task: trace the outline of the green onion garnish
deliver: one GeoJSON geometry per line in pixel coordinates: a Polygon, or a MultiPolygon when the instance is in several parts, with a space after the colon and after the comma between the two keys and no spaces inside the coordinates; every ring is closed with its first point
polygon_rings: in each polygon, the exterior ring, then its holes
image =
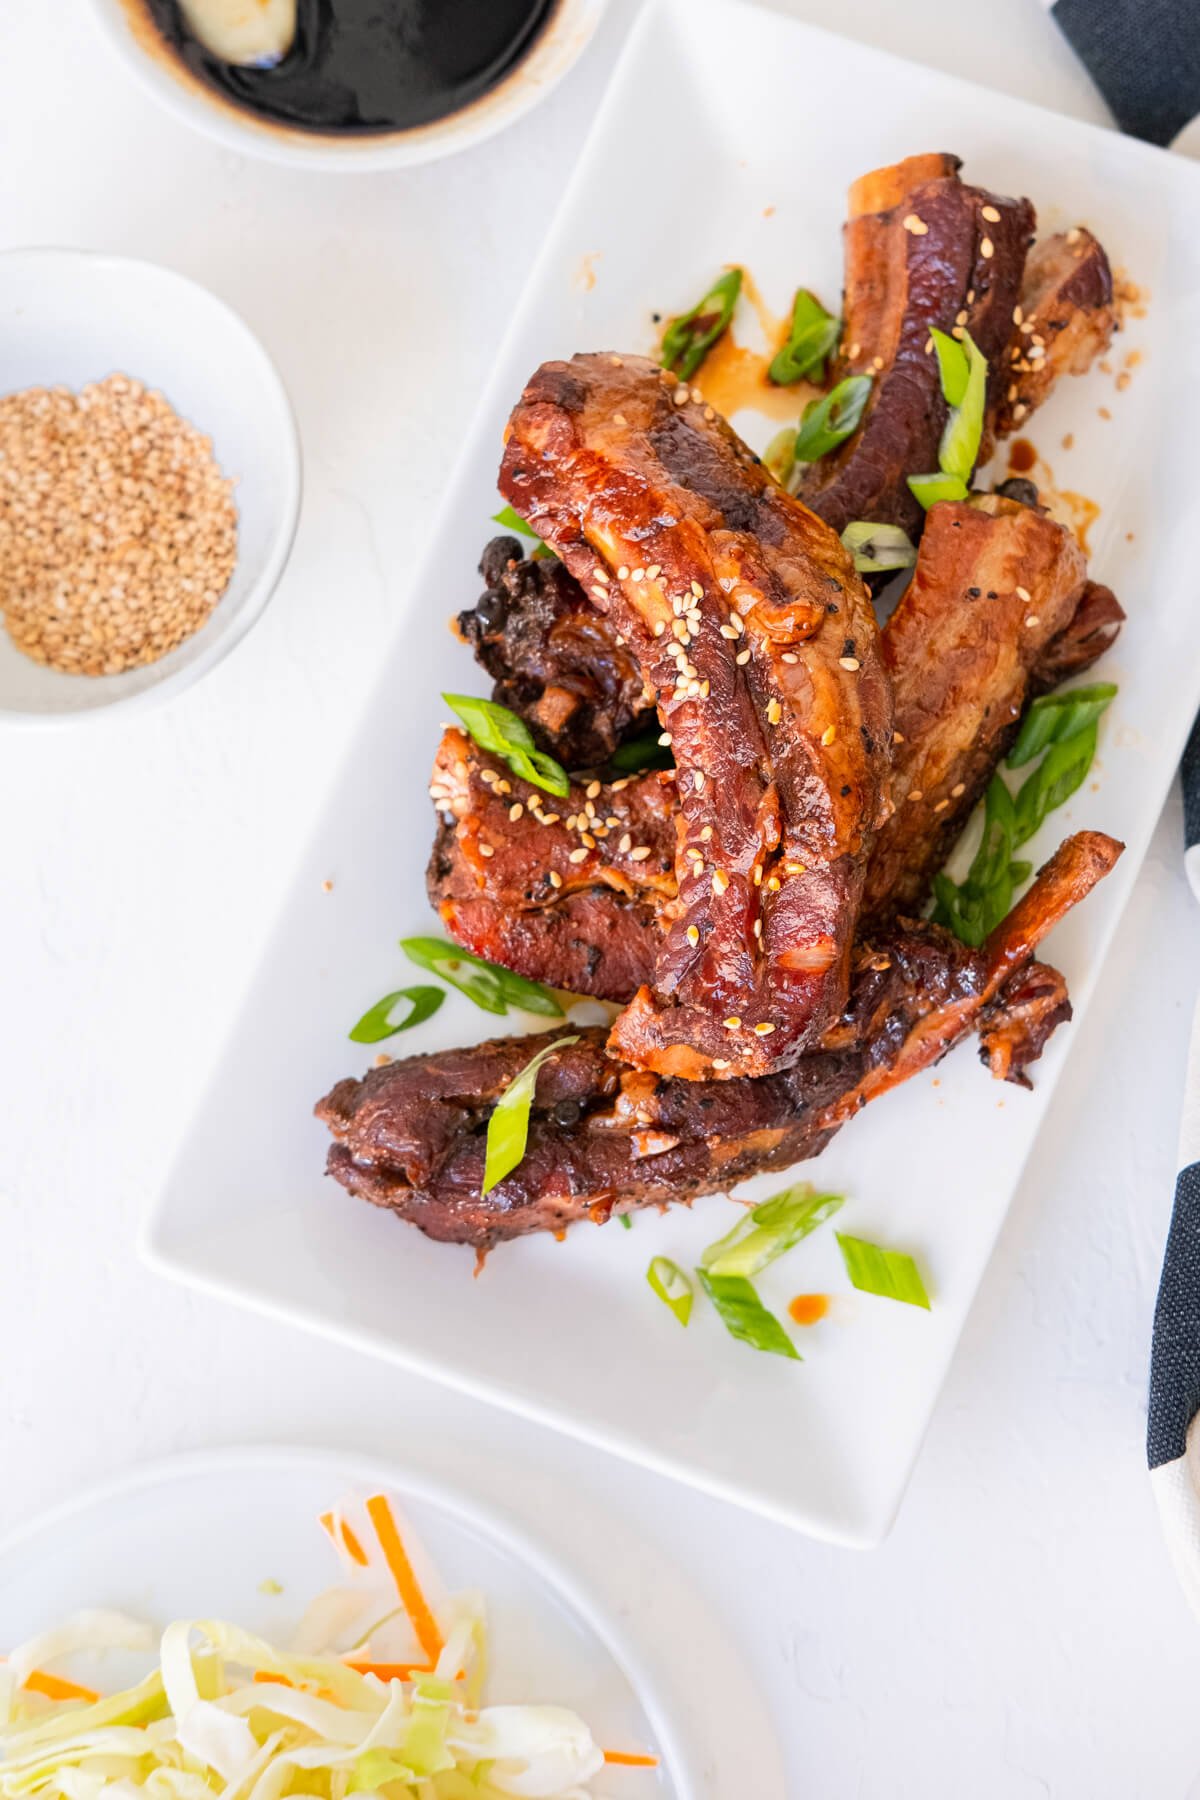
{"type": "Polygon", "coordinates": [[[713,1275],[751,1277],[787,1251],[840,1209],[845,1199],[840,1195],[817,1192],[808,1182],[797,1183],[747,1211],[734,1227],[703,1252],[700,1265],[713,1275]]]}
{"type": "Polygon", "coordinates": [[[492,516],[493,521],[505,529],[533,539],[533,546],[530,553],[534,558],[545,559],[553,558],[554,554],[539,536],[535,529],[509,505],[504,506],[492,516]]]}
{"type": "Polygon", "coordinates": [[[1113,683],[1096,683],[1045,695],[1034,701],[1025,714],[1016,740],[1006,758],[1008,768],[1022,767],[1051,744],[1071,738],[1099,719],[1118,691],[1113,683]]]}
{"type": "Polygon", "coordinates": [[[863,521],[849,523],[841,535],[842,544],[852,556],[856,570],[862,573],[873,573],[914,567],[917,557],[916,548],[901,526],[863,521]]]}
{"type": "Polygon", "coordinates": [[[808,290],[799,289],[795,296],[788,339],[772,360],[768,370],[768,379],[776,385],[788,385],[809,376],[818,383],[824,379],[824,363],[836,346],[841,328],[840,321],[828,313],[808,290]]]}
{"type": "Polygon", "coordinates": [[[497,703],[466,695],[443,694],[442,698],[459,717],[472,739],[484,750],[501,757],[513,773],[534,785],[564,798],[569,794],[570,784],[566,772],[556,760],[537,749],[533,737],[522,719],[509,709],[497,703]]]}
{"type": "Polygon", "coordinates": [[[763,454],[762,461],[777,483],[785,487],[795,465],[795,445],[798,431],[793,427],[784,427],[772,437],[763,454]]]}
{"type": "Polygon", "coordinates": [[[628,1213],[618,1215],[620,1225],[626,1230],[632,1229],[633,1223],[632,1215],[628,1213]]]}
{"type": "Polygon", "coordinates": [[[373,1044],[420,1024],[436,1012],[445,998],[444,990],[426,984],[400,989],[386,996],[366,1012],[349,1033],[350,1039],[358,1043],[373,1044]],[[406,1017],[397,1023],[392,1022],[391,1013],[401,1000],[408,1002],[411,1009],[406,1017]]]}
{"type": "Polygon", "coordinates": [[[855,1289],[931,1310],[930,1300],[914,1260],[909,1254],[884,1249],[867,1241],[840,1233],[835,1233],[849,1277],[855,1289]]]}
{"type": "Polygon", "coordinates": [[[783,1356],[793,1360],[803,1360],[777,1318],[763,1305],[750,1281],[740,1276],[718,1276],[699,1268],[696,1273],[730,1335],[758,1350],[783,1356]]]}
{"type": "Polygon", "coordinates": [[[732,268],[720,277],[693,309],[673,319],[663,336],[661,350],[662,366],[676,374],[683,381],[689,381],[712,346],[729,326],[744,277],[740,268],[732,268]]]}
{"type": "Polygon", "coordinates": [[[1052,745],[1039,766],[1024,782],[1016,797],[1015,844],[1020,845],[1034,835],[1047,815],[1065,802],[1082,784],[1091,766],[1097,745],[1098,726],[1095,721],[1073,736],[1052,745]]]}
{"type": "Polygon", "coordinates": [[[942,392],[947,404],[952,407],[960,406],[967,389],[970,371],[968,356],[962,342],[934,327],[930,333],[937,354],[942,392]]]}
{"type": "Polygon", "coordinates": [[[434,974],[466,995],[484,1011],[501,1016],[511,1007],[557,1020],[564,1014],[549,989],[484,960],[444,939],[418,936],[400,940],[400,947],[412,962],[434,974]]]}
{"type": "Polygon", "coordinates": [[[661,743],[661,728],[657,725],[649,731],[618,746],[610,758],[610,766],[624,774],[647,769],[667,769],[675,766],[669,748],[661,743]]]}
{"type": "Polygon", "coordinates": [[[825,397],[809,402],[802,416],[794,447],[795,461],[813,462],[839,446],[856,430],[865,409],[872,385],[872,376],[856,375],[844,378],[825,397]]]}
{"type": "Polygon", "coordinates": [[[694,1294],[688,1278],[675,1262],[664,1256],[655,1256],[647,1268],[647,1280],[652,1290],[670,1309],[682,1325],[686,1328],[692,1310],[694,1294]]]}
{"type": "Polygon", "coordinates": [[[486,1143],[485,1170],[480,1193],[484,1196],[517,1167],[524,1156],[527,1144],[529,1120],[538,1074],[543,1064],[560,1050],[579,1041],[576,1035],[560,1038],[536,1054],[513,1079],[495,1106],[488,1124],[486,1143]]]}
{"type": "Polygon", "coordinates": [[[979,452],[985,412],[988,364],[969,333],[965,331],[962,342],[969,371],[965,383],[960,383],[955,369],[951,389],[947,389],[944,362],[942,366],[943,391],[952,409],[939,445],[939,467],[944,473],[957,476],[965,485],[970,481],[979,452]],[[951,400],[951,390],[960,395],[957,400],[951,400]]]}
{"type": "Polygon", "coordinates": [[[926,511],[940,501],[961,501],[966,499],[968,490],[965,482],[956,476],[937,471],[936,472],[907,476],[907,484],[914,496],[926,511]]]}

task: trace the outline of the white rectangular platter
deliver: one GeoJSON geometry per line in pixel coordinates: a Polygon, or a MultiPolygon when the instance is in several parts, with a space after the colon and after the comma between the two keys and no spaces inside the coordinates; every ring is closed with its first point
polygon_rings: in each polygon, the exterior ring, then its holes
{"type": "MultiPolygon", "coordinates": [[[[790,1524],[850,1545],[877,1543],[893,1519],[963,1322],[1071,1046],[1087,1029],[1085,1006],[1118,924],[1200,695],[1193,547],[1200,505],[1200,169],[1140,145],[867,50],[732,0],[665,0],[641,15],[533,276],[396,631],[389,662],[145,1239],[159,1269],[396,1360],[790,1524]],[[803,1364],[751,1353],[701,1304],[685,1332],[649,1291],[643,1273],[655,1252],[689,1266],[734,1215],[720,1195],[634,1223],[523,1241],[496,1251],[477,1281],[471,1251],[439,1246],[345,1194],[322,1175],[327,1140],[310,1107],[339,1077],[368,1068],[372,1052],[347,1043],[347,1028],[381,994],[417,978],[395,946],[401,934],[431,929],[423,873],[434,820],[424,784],[444,714],[441,689],[486,691],[483,677],[446,629],[447,616],[476,598],[506,414],[538,363],[582,349],[650,350],[653,314],[690,305],[724,263],[744,263],[780,315],[801,283],[832,301],[840,289],[844,191],[859,173],[922,150],[955,150],[970,181],[1035,199],[1043,231],[1085,221],[1150,298],[1115,347],[1113,370],[1135,349],[1135,377],[1119,391],[1111,373],[1065,382],[1030,428],[1062,484],[1099,502],[1091,568],[1123,597],[1130,622],[1101,671],[1120,683],[1090,781],[1045,826],[1030,853],[1043,858],[1070,828],[1110,830],[1129,845],[1119,868],[1053,938],[1049,956],[1069,976],[1077,1020],[1054,1038],[1031,1094],[993,1084],[966,1046],[935,1071],[880,1101],[840,1134],[811,1173],[848,1196],[840,1226],[917,1255],[933,1295],[932,1313],[849,1293],[831,1231],[819,1233],[761,1277],[764,1299],[780,1311],[796,1291],[839,1293],[832,1315],[802,1336],[803,1364]]],[[[455,995],[428,1026],[387,1046],[398,1055],[480,1039],[496,1024],[455,995]]],[[[748,415],[737,421],[759,449],[777,425],[748,415]]],[[[783,1184],[771,1177],[746,1190],[760,1197],[783,1184]]]]}

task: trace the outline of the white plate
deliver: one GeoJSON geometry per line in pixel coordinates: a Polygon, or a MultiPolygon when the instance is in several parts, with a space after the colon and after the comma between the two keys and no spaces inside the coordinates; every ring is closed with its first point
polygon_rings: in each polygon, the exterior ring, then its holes
{"type": "Polygon", "coordinates": [[[571,1707],[586,1719],[598,1742],[609,1748],[651,1752],[661,1757],[658,1771],[611,1767],[595,1786],[615,1800],[695,1800],[701,1791],[693,1757],[686,1755],[657,1698],[654,1677],[601,1604],[500,1515],[409,1473],[348,1456],[288,1449],[240,1449],[200,1454],[146,1467],[59,1510],[0,1544],[0,1648],[23,1640],[84,1607],[116,1607],[160,1626],[179,1617],[224,1617],[286,1646],[309,1601],[339,1580],[338,1568],[317,1518],[344,1497],[383,1490],[396,1498],[446,1592],[479,1590],[487,1600],[491,1657],[487,1693],[490,1702],[541,1701],[571,1707]],[[279,1584],[280,1592],[263,1593],[263,1583],[279,1584]]]}
{"type": "MultiPolygon", "coordinates": [[[[639,22],[505,348],[364,725],[308,850],[269,951],[148,1230],[147,1251],[158,1268],[395,1359],[774,1517],[847,1544],[875,1544],[892,1521],[954,1347],[1126,901],[1200,695],[1194,568],[1195,496],[1200,480],[1200,170],[1179,159],[725,0],[665,0],[639,22]],[[1124,598],[1131,621],[1104,670],[1121,683],[1092,778],[1032,846],[1039,855],[1079,825],[1111,830],[1129,844],[1119,868],[1053,938],[1050,955],[1071,980],[1077,1023],[1057,1034],[1029,1094],[988,1080],[969,1048],[875,1105],[840,1135],[812,1171],[850,1197],[839,1225],[917,1254],[930,1282],[932,1313],[848,1294],[825,1323],[803,1334],[803,1365],[755,1354],[732,1341],[704,1305],[685,1333],[648,1291],[643,1272],[656,1251],[687,1264],[731,1219],[720,1196],[635,1225],[528,1240],[496,1251],[476,1281],[471,1253],[435,1245],[322,1180],[325,1135],[308,1109],[336,1078],[371,1064],[344,1034],[366,1005],[412,976],[393,944],[404,931],[430,929],[422,879],[433,823],[424,787],[443,712],[438,690],[485,682],[445,629],[446,616],[480,591],[474,565],[495,504],[495,473],[506,412],[539,361],[582,348],[645,348],[653,339],[649,313],[690,303],[724,262],[745,262],[780,313],[799,282],[838,293],[845,187],[857,174],[911,152],[951,147],[965,157],[968,179],[1037,199],[1044,229],[1085,220],[1153,299],[1119,345],[1143,356],[1125,392],[1100,372],[1064,383],[1032,427],[1063,483],[1100,501],[1092,568],[1124,598]]],[[[822,1232],[762,1277],[767,1302],[847,1287],[831,1231],[822,1232]]],[[[480,1039],[492,1023],[456,996],[406,1051],[480,1039]]],[[[748,421],[758,444],[776,427],[748,421]]]]}

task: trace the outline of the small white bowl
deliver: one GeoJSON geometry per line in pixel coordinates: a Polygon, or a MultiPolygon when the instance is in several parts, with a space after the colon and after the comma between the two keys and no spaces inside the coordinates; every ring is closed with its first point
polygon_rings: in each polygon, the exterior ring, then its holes
{"type": "Polygon", "coordinates": [[[0,625],[0,718],[31,724],[92,717],[159,701],[193,683],[232,649],[262,613],[285,567],[295,532],[301,496],[301,464],[297,429],[283,384],[263,348],[242,320],[218,297],[176,272],[146,262],[70,249],[26,249],[0,254],[0,396],[33,386],[78,388],[114,373],[125,373],[162,392],[174,410],[210,437],[223,474],[236,479],[234,498],[238,513],[237,562],[229,585],[202,628],[156,662],[118,674],[92,677],[48,669],[18,651],[0,625]]]}
{"type": "Polygon", "coordinates": [[[93,14],[111,46],[142,85],[179,118],[233,150],[308,169],[344,171],[378,171],[429,162],[482,141],[518,119],[547,95],[582,53],[597,27],[606,0],[560,0],[527,53],[495,87],[447,117],[403,131],[357,136],[311,133],[263,120],[221,96],[192,73],[159,34],[141,0],[92,0],[93,14]]]}

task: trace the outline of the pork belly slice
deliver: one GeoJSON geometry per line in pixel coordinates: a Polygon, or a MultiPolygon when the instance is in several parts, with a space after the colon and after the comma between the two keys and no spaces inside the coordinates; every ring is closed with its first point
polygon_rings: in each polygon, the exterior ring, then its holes
{"type": "Polygon", "coordinates": [[[634,652],[672,743],[681,808],[676,864],[680,903],[657,955],[654,982],[643,985],[613,1028],[611,1049],[636,1065],[689,1079],[767,1073],[790,1065],[840,1011],[847,991],[851,939],[871,835],[885,813],[892,704],[869,596],[836,535],[780,487],[722,419],[647,359],[590,354],[539,368],[511,416],[500,477],[501,492],[560,556],[634,652]]]}
{"type": "MultiPolygon", "coordinates": [[[[1107,255],[1096,237],[1081,227],[1063,234],[1056,234],[1035,245],[1026,265],[1012,337],[1003,357],[996,385],[989,384],[989,416],[992,436],[1002,438],[1026,423],[1033,410],[1044,402],[1060,375],[1084,373],[1109,347],[1116,324],[1112,277],[1107,255]]],[[[990,453],[990,444],[985,441],[980,461],[990,453]]]]}
{"type": "Polygon", "coordinates": [[[1047,516],[1010,500],[991,495],[969,503],[940,503],[931,509],[913,577],[883,633],[883,653],[894,687],[896,743],[892,791],[895,810],[878,834],[869,863],[863,901],[865,929],[883,918],[919,913],[928,898],[933,875],[940,868],[1013,737],[1028,698],[1083,667],[1111,643],[1123,615],[1110,591],[1088,584],[1084,556],[1072,534],[1047,516]]]}
{"type": "Polygon", "coordinates": [[[560,560],[553,557],[527,557],[516,539],[503,535],[486,545],[479,567],[486,589],[475,606],[458,614],[457,630],[494,682],[492,698],[524,718],[540,747],[569,769],[587,769],[605,764],[622,740],[655,723],[653,695],[647,694],[638,663],[560,560]]]}
{"type": "Polygon", "coordinates": [[[1004,367],[1035,221],[1032,203],[969,186],[959,180],[960,159],[946,155],[921,155],[861,177],[850,189],[849,217],[845,229],[844,332],[832,379],[871,373],[873,384],[865,416],[857,431],[837,450],[811,466],[799,488],[800,497],[839,533],[854,519],[901,524],[915,540],[924,526],[924,513],[907,486],[907,475],[937,470],[939,444],[948,413],[930,333],[932,326],[949,333],[965,327],[989,363],[988,403],[998,410],[1007,380],[1004,367]]]}
{"type": "Polygon", "coordinates": [[[686,1200],[815,1155],[868,1100],[935,1062],[973,1029],[982,1028],[994,1070],[1023,1077],[1054,1025],[1070,1013],[1060,976],[1031,963],[1037,947],[1055,922],[1113,867],[1122,846],[1099,833],[1081,833],[1067,840],[981,950],[971,950],[935,926],[912,926],[881,935],[857,954],[849,1003],[821,1050],[770,1076],[701,1083],[659,1077],[611,1057],[601,1030],[586,1030],[544,1065],[538,1077],[525,1158],[487,1197],[481,1195],[488,1119],[497,1099],[531,1057],[562,1034],[499,1040],[462,1050],[414,1057],[339,1083],[315,1110],[334,1135],[327,1169],[345,1188],[415,1224],[429,1236],[486,1250],[502,1240],[644,1205],[686,1200]]]}
{"type": "Polygon", "coordinates": [[[449,728],[439,747],[430,784],[440,823],[426,879],[429,896],[451,938],[476,955],[551,986],[622,1003],[652,978],[662,938],[661,907],[675,899],[676,793],[669,775],[644,774],[603,784],[598,780],[575,782],[564,800],[515,777],[501,760],[481,750],[458,728],[449,728]]]}

